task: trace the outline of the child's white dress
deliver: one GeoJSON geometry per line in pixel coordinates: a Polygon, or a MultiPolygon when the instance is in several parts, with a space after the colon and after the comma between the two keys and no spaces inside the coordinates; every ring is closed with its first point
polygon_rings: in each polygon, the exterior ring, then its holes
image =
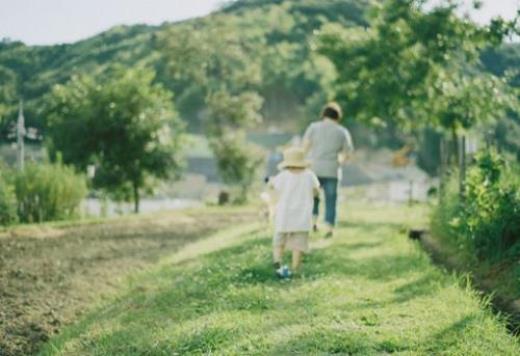
{"type": "Polygon", "coordinates": [[[275,236],[274,245],[288,244],[288,248],[300,250],[305,252],[308,248],[306,238],[312,228],[312,212],[314,196],[314,190],[319,188],[319,181],[315,174],[309,169],[299,172],[292,172],[288,170],[284,170],[269,181],[275,190],[278,198],[275,210],[275,236]]]}

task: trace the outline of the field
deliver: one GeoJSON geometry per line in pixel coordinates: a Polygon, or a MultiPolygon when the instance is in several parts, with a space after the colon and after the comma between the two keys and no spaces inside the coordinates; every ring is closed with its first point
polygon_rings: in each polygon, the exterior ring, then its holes
{"type": "Polygon", "coordinates": [[[42,344],[66,325],[77,320],[92,303],[101,301],[119,290],[128,276],[154,265],[163,257],[173,253],[186,244],[193,242],[229,225],[249,221],[256,216],[257,210],[228,208],[224,209],[206,208],[202,210],[190,210],[182,212],[165,213],[82,223],[63,223],[16,227],[0,231],[0,355],[28,355],[36,352],[42,344]]]}
{"type": "Polygon", "coordinates": [[[313,251],[306,259],[303,274],[289,281],[280,281],[274,278],[270,262],[270,230],[263,224],[247,224],[230,227],[211,236],[186,245],[181,250],[164,257],[158,265],[127,280],[124,288],[85,314],[73,325],[67,327],[43,347],[42,355],[95,355],[256,354],[260,355],[313,354],[344,354],[377,355],[390,353],[420,355],[444,354],[455,355],[516,355],[520,353],[518,341],[507,332],[504,321],[492,314],[487,304],[469,285],[466,278],[449,274],[433,265],[417,244],[406,239],[406,231],[410,224],[426,224],[426,211],[423,207],[381,206],[364,206],[353,203],[343,208],[345,218],[334,240],[323,240],[314,235],[312,243],[313,251]]]}

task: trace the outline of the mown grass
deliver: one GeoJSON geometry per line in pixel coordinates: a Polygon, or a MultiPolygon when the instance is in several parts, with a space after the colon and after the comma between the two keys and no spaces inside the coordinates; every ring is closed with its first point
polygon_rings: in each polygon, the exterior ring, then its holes
{"type": "Polygon", "coordinates": [[[270,231],[258,226],[236,227],[190,246],[170,258],[155,269],[130,281],[126,291],[122,291],[118,298],[94,311],[50,341],[42,351],[44,355],[90,354],[95,355],[256,354],[260,355],[315,354],[343,354],[376,355],[383,354],[520,355],[520,348],[516,339],[508,334],[503,322],[491,313],[485,304],[460,278],[446,273],[433,266],[417,245],[407,240],[405,233],[408,222],[424,221],[424,210],[420,208],[388,207],[361,207],[353,204],[347,208],[347,222],[342,224],[334,240],[312,239],[313,252],[306,258],[303,275],[291,281],[279,281],[273,278],[270,256],[270,231]]]}

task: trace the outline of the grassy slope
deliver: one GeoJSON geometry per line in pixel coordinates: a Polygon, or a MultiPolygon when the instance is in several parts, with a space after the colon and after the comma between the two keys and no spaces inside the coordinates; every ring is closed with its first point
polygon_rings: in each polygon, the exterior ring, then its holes
{"type": "Polygon", "coordinates": [[[75,326],[67,329],[47,345],[42,354],[137,354],[169,355],[177,353],[202,354],[213,352],[217,354],[305,354],[328,353],[377,354],[395,352],[406,354],[457,354],[461,355],[520,354],[520,348],[516,340],[507,334],[502,322],[492,315],[470,288],[462,287],[459,279],[444,273],[431,265],[426,255],[413,243],[407,240],[404,233],[406,222],[424,219],[424,211],[416,208],[382,208],[351,206],[348,223],[343,223],[337,237],[332,241],[313,240],[314,251],[307,259],[303,277],[287,282],[273,280],[270,265],[270,239],[268,229],[251,226],[232,229],[190,246],[170,258],[154,270],[133,279],[117,299],[93,312],[75,326]]]}
{"type": "Polygon", "coordinates": [[[505,258],[500,261],[493,261],[477,258],[475,250],[470,241],[465,241],[463,237],[458,236],[445,225],[445,221],[450,221],[449,215],[443,216],[450,213],[450,209],[438,210],[436,214],[432,214],[431,223],[431,229],[432,235],[429,237],[427,242],[441,260],[447,263],[451,268],[463,273],[468,273],[486,290],[493,291],[496,297],[505,301],[516,304],[516,309],[520,311],[520,265],[517,260],[510,258],[505,258]]]}

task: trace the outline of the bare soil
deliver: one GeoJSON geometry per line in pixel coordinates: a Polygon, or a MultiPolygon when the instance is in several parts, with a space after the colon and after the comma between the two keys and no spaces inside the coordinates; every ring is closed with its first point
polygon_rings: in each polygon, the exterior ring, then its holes
{"type": "Polygon", "coordinates": [[[162,257],[177,251],[180,247],[225,227],[255,219],[258,215],[252,210],[226,210],[202,209],[189,211],[164,213],[140,217],[128,217],[100,223],[61,227],[55,227],[51,225],[19,227],[0,232],[0,356],[23,355],[34,354],[51,335],[59,332],[62,326],[74,321],[94,303],[114,292],[128,275],[152,265],[162,257]]]}

